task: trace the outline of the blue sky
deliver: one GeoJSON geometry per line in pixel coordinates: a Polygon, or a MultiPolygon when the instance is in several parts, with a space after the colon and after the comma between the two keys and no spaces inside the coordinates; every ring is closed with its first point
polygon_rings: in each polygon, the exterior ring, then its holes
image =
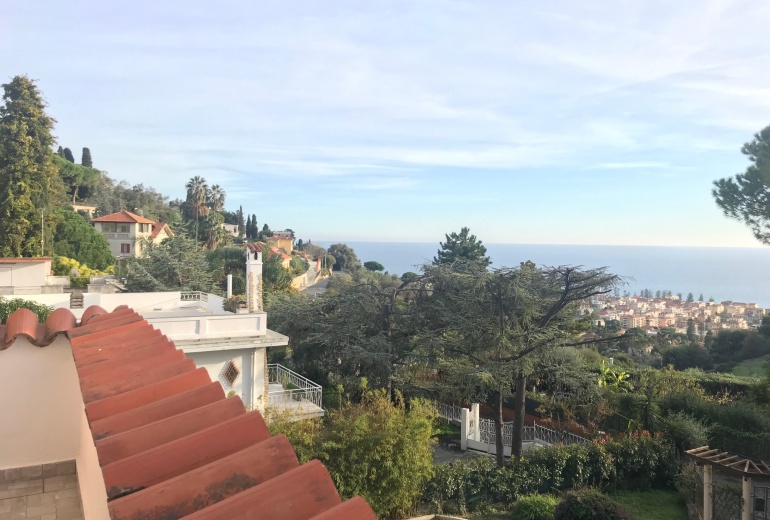
{"type": "Polygon", "coordinates": [[[72,1],[48,3],[6,2],[0,20],[0,69],[3,81],[22,72],[37,80],[57,121],[59,143],[76,151],[90,146],[96,165],[116,178],[152,186],[174,197],[183,197],[185,180],[197,174],[226,188],[230,210],[240,206],[274,228],[292,227],[303,239],[337,240],[439,241],[445,233],[466,226],[486,242],[727,246],[758,246],[746,227],[721,215],[710,194],[712,180],[740,172],[747,166],[739,147],[770,122],[770,47],[766,44],[770,1],[593,2],[455,1],[432,0],[168,2],[135,0],[131,2],[72,1]]]}

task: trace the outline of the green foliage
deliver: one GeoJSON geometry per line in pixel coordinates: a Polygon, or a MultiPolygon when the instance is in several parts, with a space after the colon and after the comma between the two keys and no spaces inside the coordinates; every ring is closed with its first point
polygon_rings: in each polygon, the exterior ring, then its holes
{"type": "Polygon", "coordinates": [[[93,163],[90,150],[87,146],[82,149],[81,165],[88,168],[93,168],[93,163]]]}
{"type": "Polygon", "coordinates": [[[66,147],[63,150],[62,157],[67,161],[74,164],[75,162],[74,156],[70,148],[66,147]]]}
{"type": "Polygon", "coordinates": [[[471,262],[478,263],[485,268],[491,264],[491,260],[486,254],[486,248],[476,236],[470,234],[469,228],[463,227],[459,234],[455,232],[445,235],[446,242],[440,242],[440,248],[437,252],[437,256],[433,260],[433,264],[452,264],[456,262],[471,262]]]}
{"type": "Polygon", "coordinates": [[[370,271],[383,271],[385,270],[384,266],[380,263],[375,261],[368,261],[363,264],[364,268],[365,268],[370,271]]]}
{"type": "Polygon", "coordinates": [[[491,458],[456,461],[436,466],[435,475],[426,489],[426,499],[438,514],[454,505],[454,511],[463,514],[475,510],[482,504],[497,503],[511,503],[526,495],[591,486],[626,488],[648,488],[665,489],[670,487],[678,470],[671,445],[666,438],[638,433],[619,440],[607,440],[592,444],[546,447],[526,452],[522,459],[512,461],[499,469],[491,458]]]}
{"type": "Polygon", "coordinates": [[[678,370],[685,370],[689,368],[697,368],[710,369],[713,365],[710,355],[706,349],[696,344],[688,344],[667,349],[663,354],[663,363],[667,365],[671,364],[678,370]]]}
{"type": "MultiPolygon", "coordinates": [[[[52,159],[51,147],[54,142],[52,131],[55,121],[45,113],[45,104],[34,82],[26,76],[16,76],[9,83],[3,84],[3,103],[0,107],[0,256],[8,257],[37,256],[41,254],[41,214],[39,210],[59,204],[62,186],[52,159]]],[[[46,219],[46,228],[43,232],[49,242],[56,224],[55,217],[46,219]]]]}
{"type": "Polygon", "coordinates": [[[770,244],[770,207],[767,203],[770,198],[770,125],[754,135],[754,140],[744,144],[741,151],[748,159],[750,163],[745,172],[734,176],[715,181],[712,193],[717,204],[727,216],[741,221],[750,228],[756,238],[762,243],[770,244]]]}
{"type": "Polygon", "coordinates": [[[418,400],[411,401],[408,408],[399,397],[394,405],[382,392],[367,392],[360,403],[345,402],[338,410],[330,412],[324,421],[270,421],[271,433],[284,433],[293,444],[301,463],[316,457],[324,462],[343,500],[358,495],[364,496],[380,518],[400,518],[413,511],[422,493],[425,484],[433,475],[432,429],[437,414],[432,404],[418,400]]]}
{"type": "Polygon", "coordinates": [[[172,238],[168,238],[159,244],[144,240],[143,246],[143,256],[136,258],[132,258],[127,261],[125,273],[125,285],[130,292],[177,291],[193,291],[214,292],[213,278],[204,251],[191,239],[181,233],[172,238]]]}
{"type": "Polygon", "coordinates": [[[44,322],[45,320],[54,309],[50,306],[45,305],[32,301],[16,298],[10,299],[6,299],[0,296],[0,323],[5,324],[9,316],[15,311],[20,308],[25,308],[31,310],[37,317],[39,322],[44,322]]]}
{"type": "Polygon", "coordinates": [[[84,220],[82,216],[72,211],[60,210],[60,220],[56,228],[53,247],[55,255],[72,258],[83,264],[86,264],[98,270],[103,270],[110,266],[115,264],[115,259],[111,253],[109,245],[105,237],[84,220]]]}
{"type": "Polygon", "coordinates": [[[300,276],[308,271],[309,267],[308,263],[297,257],[293,256],[290,261],[290,269],[292,277],[300,276]]]}
{"type": "Polygon", "coordinates": [[[63,256],[55,256],[53,262],[52,269],[55,275],[60,276],[69,276],[71,287],[76,288],[85,288],[90,281],[91,276],[111,275],[115,273],[115,265],[109,266],[104,270],[93,269],[84,263],[82,264],[75,259],[68,258],[63,256]]]}
{"type": "Polygon", "coordinates": [[[710,446],[756,458],[766,459],[770,458],[770,419],[764,406],[746,401],[735,401],[721,402],[705,398],[697,392],[683,391],[664,396],[660,401],[660,406],[663,413],[669,415],[678,412],[683,412],[709,425],[709,444],[710,446]]]}
{"type": "Polygon", "coordinates": [[[623,520],[628,519],[628,515],[621,505],[608,496],[595,489],[587,489],[568,493],[555,509],[553,518],[556,520],[623,520]]]}
{"type": "Polygon", "coordinates": [[[511,520],[553,520],[554,511],[559,501],[557,498],[551,495],[542,495],[535,494],[522,497],[514,504],[511,515],[511,520]]]}
{"type": "Polygon", "coordinates": [[[65,190],[70,196],[73,205],[77,198],[85,199],[92,195],[94,190],[102,180],[102,174],[99,170],[76,164],[54,154],[52,157],[54,165],[59,169],[59,174],[65,186],[65,190]]]}
{"type": "Polygon", "coordinates": [[[354,250],[345,244],[338,243],[330,246],[327,252],[334,257],[335,261],[332,268],[336,271],[345,271],[352,272],[361,268],[361,263],[354,251],[354,250]]]}
{"type": "Polygon", "coordinates": [[[702,446],[707,445],[709,440],[709,427],[702,421],[680,411],[662,419],[659,428],[672,442],[680,455],[683,456],[686,450],[702,446]]]}
{"type": "Polygon", "coordinates": [[[263,259],[263,289],[265,298],[269,299],[278,294],[291,292],[292,273],[283,267],[282,262],[282,258],[278,255],[268,254],[263,259]]]}
{"type": "Polygon", "coordinates": [[[685,500],[692,503],[699,503],[703,498],[703,479],[701,475],[693,464],[684,464],[680,472],[675,479],[675,484],[676,488],[685,500]]]}

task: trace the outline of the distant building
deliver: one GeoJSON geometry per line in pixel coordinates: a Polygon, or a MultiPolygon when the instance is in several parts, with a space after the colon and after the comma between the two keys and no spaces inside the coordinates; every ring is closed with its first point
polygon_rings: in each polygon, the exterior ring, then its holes
{"type": "Polygon", "coordinates": [[[58,293],[62,293],[65,286],[69,286],[69,276],[52,276],[52,257],[39,257],[37,258],[0,258],[0,295],[24,295],[58,293]]]}
{"type": "Polygon", "coordinates": [[[293,250],[294,242],[294,238],[290,234],[286,234],[274,233],[273,236],[266,238],[265,241],[271,246],[277,247],[278,249],[282,249],[285,253],[290,254],[293,250]]]}
{"type": "Polygon", "coordinates": [[[233,238],[238,238],[239,236],[238,224],[232,224],[222,223],[222,228],[230,234],[233,238]]]}
{"type": "Polygon", "coordinates": [[[107,240],[110,246],[111,253],[117,258],[142,256],[142,248],[141,239],[147,239],[155,243],[159,243],[166,238],[173,237],[173,233],[167,224],[155,222],[125,210],[93,219],[92,224],[107,240]]]}

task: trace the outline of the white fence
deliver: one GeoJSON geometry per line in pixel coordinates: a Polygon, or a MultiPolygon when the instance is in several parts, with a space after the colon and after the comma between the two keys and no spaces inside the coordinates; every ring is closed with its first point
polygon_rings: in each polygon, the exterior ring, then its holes
{"type": "MultiPolygon", "coordinates": [[[[470,409],[450,404],[437,403],[439,416],[449,421],[461,425],[461,446],[463,450],[469,448],[490,453],[494,453],[496,442],[496,436],[494,420],[479,418],[479,404],[473,404],[470,409]]],[[[566,431],[561,431],[550,429],[536,424],[532,426],[524,426],[523,440],[528,446],[560,444],[567,445],[592,442],[590,440],[566,431]]],[[[503,443],[506,455],[510,454],[513,437],[513,422],[503,422],[503,443]]]]}

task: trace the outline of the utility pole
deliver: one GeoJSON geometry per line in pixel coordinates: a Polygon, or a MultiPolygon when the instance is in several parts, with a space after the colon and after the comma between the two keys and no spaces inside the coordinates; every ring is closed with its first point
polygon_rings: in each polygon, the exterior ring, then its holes
{"type": "Polygon", "coordinates": [[[41,257],[45,256],[44,250],[45,244],[45,237],[44,218],[44,214],[45,208],[41,208],[41,257]]]}

